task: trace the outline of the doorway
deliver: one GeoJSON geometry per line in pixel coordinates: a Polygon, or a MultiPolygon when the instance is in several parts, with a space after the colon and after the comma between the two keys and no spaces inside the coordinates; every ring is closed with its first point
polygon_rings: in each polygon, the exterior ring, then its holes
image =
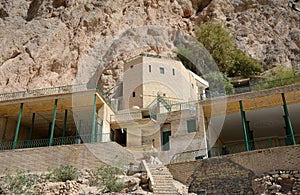
{"type": "Polygon", "coordinates": [[[169,138],[171,135],[171,131],[163,131],[162,134],[162,150],[165,151],[166,151],[170,149],[169,138]]]}
{"type": "Polygon", "coordinates": [[[126,147],[127,133],[127,129],[125,128],[121,129],[116,129],[114,134],[114,138],[115,142],[116,142],[121,145],[125,147],[126,147]]]}

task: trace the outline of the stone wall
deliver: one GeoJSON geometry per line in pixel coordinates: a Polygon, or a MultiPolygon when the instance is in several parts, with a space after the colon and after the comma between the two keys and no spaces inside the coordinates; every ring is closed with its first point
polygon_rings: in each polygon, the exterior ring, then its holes
{"type": "Polygon", "coordinates": [[[293,146],[287,146],[253,151],[229,155],[225,157],[251,170],[256,174],[262,174],[262,173],[274,170],[300,170],[300,145],[293,146]]]}
{"type": "Polygon", "coordinates": [[[202,161],[192,161],[188,162],[184,162],[172,164],[167,165],[167,166],[169,169],[169,170],[175,179],[185,184],[188,184],[188,181],[191,176],[196,168],[196,167],[202,163],[202,161]]]}
{"type": "Polygon", "coordinates": [[[193,192],[195,193],[199,190],[205,190],[209,194],[253,194],[252,187],[252,182],[253,172],[230,160],[225,158],[211,158],[201,162],[196,168],[189,180],[188,183],[190,183],[189,188],[189,192],[193,192]]]}
{"type": "MultiPolygon", "coordinates": [[[[279,147],[269,149],[257,150],[249,152],[240,153],[229,155],[224,156],[219,158],[227,159],[242,166],[243,167],[252,171],[256,175],[257,175],[274,170],[291,170],[300,171],[300,145],[293,146],[289,146],[279,147]]],[[[194,171],[198,167],[204,162],[211,160],[209,159],[198,161],[194,161],[182,163],[178,163],[167,165],[170,171],[176,180],[180,181],[188,185],[190,181],[189,179],[192,175],[194,171]]],[[[227,171],[225,168],[219,171],[227,171]]]]}
{"type": "Polygon", "coordinates": [[[119,145],[113,142],[108,142],[106,143],[84,144],[76,145],[56,146],[50,147],[36,148],[24,149],[5,151],[0,152],[0,174],[3,174],[6,169],[13,171],[15,171],[18,169],[24,169],[32,171],[47,171],[48,168],[55,168],[61,165],[71,165],[80,169],[87,168],[89,169],[102,166],[106,164],[116,167],[124,169],[130,162],[135,162],[134,157],[132,154],[119,145]]]}

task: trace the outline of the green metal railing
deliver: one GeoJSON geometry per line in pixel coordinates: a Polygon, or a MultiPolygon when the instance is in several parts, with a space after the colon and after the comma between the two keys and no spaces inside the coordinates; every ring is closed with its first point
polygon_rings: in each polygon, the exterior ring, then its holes
{"type": "Polygon", "coordinates": [[[288,85],[296,83],[300,81],[300,76],[293,76],[295,77],[290,77],[288,78],[271,80],[261,81],[246,87],[241,87],[235,88],[235,90],[234,94],[239,94],[244,93],[257,91],[277,87],[288,85]]]}
{"type": "MultiPolygon", "coordinates": [[[[61,137],[54,138],[53,141],[52,146],[65,145],[79,144],[86,143],[91,143],[88,141],[92,139],[90,134],[86,134],[86,135],[73,136],[61,137]]],[[[25,140],[21,140],[17,141],[16,145],[16,149],[29,148],[44,147],[48,147],[49,145],[50,139],[48,138],[46,139],[41,139],[25,140]]],[[[109,142],[111,141],[111,137],[109,133],[107,133],[101,134],[99,133],[95,135],[95,138],[96,142],[109,142]]],[[[13,142],[0,142],[0,150],[11,150],[13,147],[13,142]]]]}
{"type": "Polygon", "coordinates": [[[168,111],[171,111],[171,105],[169,104],[168,103],[165,99],[160,96],[158,96],[157,99],[157,101],[163,105],[168,111]]]}
{"type": "Polygon", "coordinates": [[[100,94],[104,97],[107,102],[108,103],[112,106],[113,106],[112,103],[112,102],[110,98],[108,96],[99,85],[96,85],[96,88],[100,94]]]}
{"type": "MultiPolygon", "coordinates": [[[[240,141],[234,143],[222,145],[223,146],[215,146],[209,149],[203,148],[205,149],[200,149],[188,151],[185,151],[180,153],[176,153],[172,158],[169,163],[176,163],[181,162],[192,161],[198,158],[199,159],[205,157],[207,152],[211,153],[211,157],[219,156],[229,154],[233,154],[243,152],[247,151],[246,150],[244,141],[240,141]]],[[[259,138],[255,139],[254,142],[250,142],[249,144],[250,146],[250,150],[254,150],[263,149],[282,146],[289,145],[286,140],[290,140],[288,136],[280,137],[273,136],[275,137],[259,138]]],[[[295,135],[297,141],[298,140],[297,144],[300,144],[300,135],[295,135]]]]}
{"type": "MultiPolygon", "coordinates": [[[[60,94],[69,93],[80,92],[88,90],[93,88],[88,87],[87,84],[76,84],[72,85],[69,85],[54,87],[37,89],[24,91],[18,92],[6,93],[0,94],[0,101],[3,101],[17,99],[32,97],[43,96],[60,94]]],[[[107,102],[111,105],[111,100],[103,90],[100,86],[96,85],[94,88],[102,95],[107,102]]]]}

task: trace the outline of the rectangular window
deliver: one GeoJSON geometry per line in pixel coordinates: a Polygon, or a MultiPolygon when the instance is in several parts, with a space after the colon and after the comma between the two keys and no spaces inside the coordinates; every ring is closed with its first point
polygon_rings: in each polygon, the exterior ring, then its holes
{"type": "Polygon", "coordinates": [[[134,91],[132,94],[132,95],[134,98],[136,94],[135,93],[134,91]]]}
{"type": "Polygon", "coordinates": [[[149,65],[149,72],[151,72],[151,65],[149,65]]]}
{"type": "Polygon", "coordinates": [[[162,67],[160,67],[160,74],[164,74],[164,68],[162,67]]]}
{"type": "Polygon", "coordinates": [[[173,75],[175,75],[175,69],[174,68],[172,69],[173,75]]]}
{"type": "Polygon", "coordinates": [[[196,132],[196,120],[194,119],[189,119],[191,120],[187,120],[187,127],[188,133],[195,132],[196,132]]]}

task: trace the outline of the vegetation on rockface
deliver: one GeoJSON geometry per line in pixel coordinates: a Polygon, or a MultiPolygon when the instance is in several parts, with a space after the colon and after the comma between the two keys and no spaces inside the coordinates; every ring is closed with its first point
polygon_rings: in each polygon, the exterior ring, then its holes
{"type": "Polygon", "coordinates": [[[53,170],[52,174],[55,181],[60,181],[64,182],[68,180],[76,180],[78,177],[78,169],[70,165],[61,165],[61,166],[53,170]]]}
{"type": "Polygon", "coordinates": [[[254,59],[246,55],[245,53],[238,49],[235,49],[232,53],[232,58],[234,59],[234,63],[233,66],[228,67],[227,73],[230,77],[234,76],[238,76],[249,77],[256,75],[261,72],[262,72],[262,68],[260,64],[254,59]]]}
{"type": "Polygon", "coordinates": [[[22,170],[17,170],[17,174],[15,175],[10,174],[12,173],[7,172],[3,179],[4,181],[5,182],[1,184],[0,189],[0,194],[26,194],[30,195],[35,194],[39,194],[31,187],[38,183],[38,175],[34,174],[30,174],[28,171],[22,170]]]}
{"type": "Polygon", "coordinates": [[[255,90],[264,89],[266,89],[276,87],[287,85],[300,81],[300,77],[298,76],[297,78],[295,75],[296,73],[294,69],[287,67],[283,65],[279,64],[274,68],[272,69],[263,76],[264,80],[264,81],[257,84],[254,87],[255,90]]]}
{"type": "Polygon", "coordinates": [[[5,176],[0,177],[0,194],[26,194],[24,195],[41,194],[44,189],[50,189],[46,186],[55,186],[58,182],[58,190],[65,188],[61,186],[66,186],[68,182],[73,181],[78,184],[82,183],[84,178],[88,181],[85,183],[89,186],[97,187],[98,190],[102,192],[119,192],[126,187],[124,181],[118,179],[118,175],[124,175],[124,173],[119,169],[113,167],[107,166],[90,170],[79,170],[72,166],[68,165],[64,166],[63,165],[55,169],[50,170],[46,173],[39,174],[31,173],[25,170],[17,170],[17,172],[13,174],[7,171],[5,176]]]}
{"type": "Polygon", "coordinates": [[[123,182],[119,181],[117,175],[120,175],[124,173],[119,169],[114,167],[108,166],[103,166],[105,167],[98,168],[93,171],[94,176],[95,176],[93,181],[91,182],[92,184],[98,186],[105,185],[106,189],[103,191],[118,192],[119,192],[125,188],[125,186],[123,182]]]}
{"type": "Polygon", "coordinates": [[[203,78],[209,82],[209,91],[211,96],[215,96],[224,95],[226,94],[229,95],[234,93],[234,89],[232,84],[230,82],[230,78],[227,77],[226,74],[219,72],[212,72],[205,75],[203,75],[203,78]]]}
{"type": "Polygon", "coordinates": [[[229,33],[227,29],[222,26],[222,24],[218,23],[210,22],[202,24],[196,29],[196,36],[197,38],[211,54],[219,68],[220,71],[227,74],[229,77],[236,76],[241,76],[246,77],[253,76],[257,74],[262,71],[260,64],[254,59],[246,55],[245,53],[238,49],[235,43],[235,38],[229,33]]]}

